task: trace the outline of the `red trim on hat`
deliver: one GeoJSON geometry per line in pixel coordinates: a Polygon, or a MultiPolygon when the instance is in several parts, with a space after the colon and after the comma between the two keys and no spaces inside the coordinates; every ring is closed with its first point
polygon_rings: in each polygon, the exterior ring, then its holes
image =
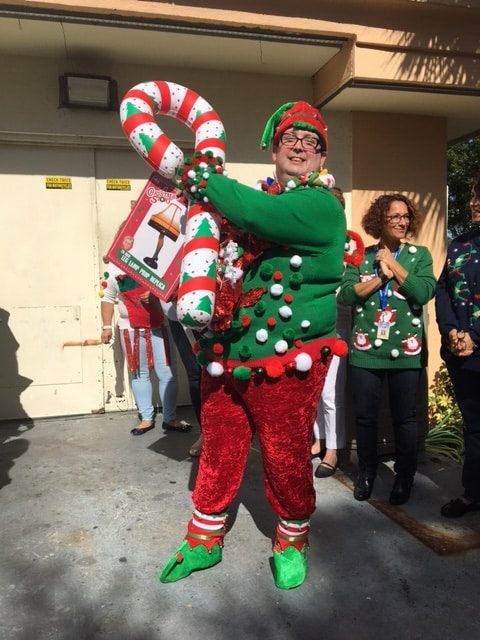
{"type": "Polygon", "coordinates": [[[274,146],[278,144],[280,136],[288,129],[292,127],[296,128],[300,128],[302,123],[307,125],[318,133],[322,140],[324,148],[323,151],[327,149],[328,144],[326,123],[319,111],[307,103],[301,101],[295,103],[291,108],[284,113],[275,130],[273,141],[274,146]]]}

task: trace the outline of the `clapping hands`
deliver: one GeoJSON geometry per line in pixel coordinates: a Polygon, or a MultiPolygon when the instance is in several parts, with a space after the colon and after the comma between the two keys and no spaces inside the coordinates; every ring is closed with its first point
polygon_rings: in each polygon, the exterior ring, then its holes
{"type": "Polygon", "coordinates": [[[386,247],[382,247],[377,251],[376,258],[377,261],[383,274],[389,278],[393,278],[394,274],[391,268],[395,262],[395,259],[391,251],[386,247]]]}

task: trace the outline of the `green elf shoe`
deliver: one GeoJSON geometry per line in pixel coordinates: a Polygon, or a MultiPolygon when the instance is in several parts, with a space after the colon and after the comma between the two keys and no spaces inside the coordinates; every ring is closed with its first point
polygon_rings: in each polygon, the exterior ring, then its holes
{"type": "Polygon", "coordinates": [[[302,585],[307,576],[308,570],[307,545],[305,545],[300,552],[294,545],[289,545],[283,550],[273,549],[273,565],[274,581],[277,588],[282,589],[292,589],[302,585]]]}
{"type": "Polygon", "coordinates": [[[219,563],[222,559],[222,547],[216,542],[209,551],[202,543],[191,548],[187,540],[184,540],[179,548],[170,558],[159,576],[160,583],[169,583],[177,581],[187,577],[193,572],[211,567],[219,563]]]}
{"type": "Polygon", "coordinates": [[[194,518],[212,523],[219,523],[219,527],[212,531],[203,528],[194,522],[193,518],[188,522],[187,533],[184,540],[179,548],[168,561],[159,577],[160,582],[167,583],[178,581],[188,576],[193,572],[211,567],[219,563],[222,559],[223,540],[225,533],[225,523],[226,513],[219,516],[209,516],[196,511],[194,518]]]}

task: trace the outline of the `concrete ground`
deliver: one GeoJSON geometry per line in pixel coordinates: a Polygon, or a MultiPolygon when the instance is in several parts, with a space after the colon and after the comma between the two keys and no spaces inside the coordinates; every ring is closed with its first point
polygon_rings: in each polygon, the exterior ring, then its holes
{"type": "MultiPolygon", "coordinates": [[[[174,584],[161,585],[155,575],[181,541],[191,511],[190,496],[197,464],[186,455],[198,432],[165,434],[159,427],[136,439],[128,434],[136,418],[130,413],[2,425],[0,456],[1,553],[0,564],[0,640],[253,640],[365,640],[369,639],[478,640],[480,633],[478,610],[480,575],[480,514],[469,514],[460,521],[443,521],[437,512],[446,499],[459,493],[460,467],[430,460],[421,463],[412,499],[403,509],[386,504],[393,476],[387,463],[382,469],[371,502],[357,503],[351,496],[351,463],[346,461],[333,478],[315,480],[318,506],[312,520],[309,579],[302,587],[288,592],[274,588],[269,560],[275,519],[264,499],[259,452],[254,444],[242,489],[231,513],[223,560],[219,565],[174,584]]],[[[179,417],[192,418],[190,408],[184,408],[179,417]]]]}

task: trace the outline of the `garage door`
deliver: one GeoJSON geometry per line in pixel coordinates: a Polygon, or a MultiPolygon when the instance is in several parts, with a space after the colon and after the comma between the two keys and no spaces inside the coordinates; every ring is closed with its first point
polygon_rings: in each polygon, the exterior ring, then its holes
{"type": "MultiPolygon", "coordinates": [[[[112,346],[97,345],[101,328],[99,288],[99,277],[106,269],[101,260],[119,224],[129,213],[132,202],[137,199],[150,173],[149,169],[131,149],[102,149],[29,145],[0,145],[0,187],[3,205],[0,212],[3,233],[0,259],[3,279],[0,318],[0,419],[69,415],[130,409],[135,407],[118,342],[112,346]],[[112,188],[117,180],[126,190],[112,188]]],[[[184,371],[180,368],[179,404],[189,403],[184,371]]]]}
{"type": "Polygon", "coordinates": [[[0,213],[2,232],[1,266],[2,282],[0,337],[0,419],[78,414],[99,410],[103,405],[102,358],[99,346],[79,347],[80,343],[98,338],[99,312],[96,291],[98,280],[98,247],[96,225],[94,154],[92,149],[19,145],[2,145],[0,149],[0,192],[3,198],[0,213]]]}

